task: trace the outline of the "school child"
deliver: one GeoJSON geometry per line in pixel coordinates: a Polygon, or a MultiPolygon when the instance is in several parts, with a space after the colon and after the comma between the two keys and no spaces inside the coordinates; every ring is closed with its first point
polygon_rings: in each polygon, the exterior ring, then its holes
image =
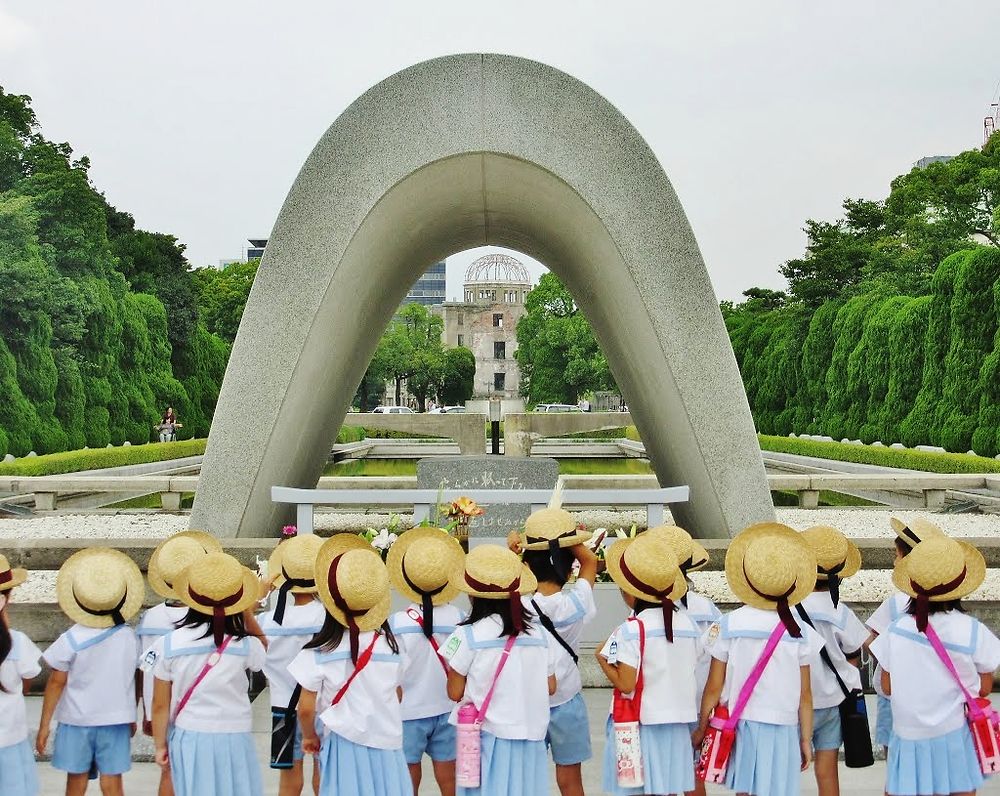
{"type": "MultiPolygon", "coordinates": [[[[556,692],[555,659],[542,628],[534,623],[534,615],[522,605],[521,595],[534,592],[538,584],[533,574],[510,549],[485,543],[473,549],[466,557],[464,566],[453,573],[451,583],[470,596],[470,615],[446,642],[444,654],[449,663],[448,694],[457,703],[470,703],[486,713],[482,717],[480,787],[474,788],[458,787],[459,796],[542,796],[549,793],[545,739],[549,718],[549,697],[556,692]]],[[[449,721],[457,725],[459,707],[455,708],[449,721]]]]}
{"type": "MultiPolygon", "coordinates": [[[[303,648],[322,628],[327,613],[316,597],[315,564],[323,539],[312,534],[292,537],[277,545],[269,560],[268,571],[277,594],[274,607],[261,620],[261,627],[268,640],[264,672],[269,686],[272,714],[271,768],[280,769],[279,796],[300,796],[304,785],[304,756],[301,746],[301,732],[297,725],[296,713],[298,698],[297,684],[287,667],[303,648]]],[[[319,766],[314,760],[312,780],[314,793],[319,791],[319,766]]]]}
{"type": "Polygon", "coordinates": [[[319,550],[315,571],[319,597],[328,612],[322,630],[294,659],[287,669],[302,687],[297,716],[303,735],[303,752],[320,756],[320,796],[411,796],[413,788],[404,757],[400,694],[404,656],[386,621],[390,611],[389,577],[379,554],[365,541],[356,535],[344,533],[329,538],[319,550]],[[318,715],[324,731],[321,742],[316,725],[318,699],[326,706],[318,715]]]}
{"type": "Polygon", "coordinates": [[[523,552],[523,560],[538,580],[537,591],[522,597],[525,608],[534,613],[546,631],[555,656],[557,689],[550,699],[550,714],[546,740],[556,767],[556,780],[562,796],[579,796],[583,795],[582,763],[592,757],[588,716],[582,693],[582,682],[578,664],[579,639],[584,628],[597,614],[593,588],[597,572],[597,557],[582,544],[591,538],[592,533],[579,529],[573,516],[557,506],[535,511],[526,521],[523,538],[515,531],[508,536],[508,545],[516,553],[523,552]],[[563,591],[575,559],[580,565],[577,579],[570,589],[563,591]]]}
{"type": "Polygon", "coordinates": [[[839,750],[843,740],[839,706],[851,692],[862,687],[859,665],[862,647],[867,639],[868,631],[851,609],[840,600],[840,582],[858,573],[862,564],[861,554],[856,545],[837,529],[827,526],[815,526],[802,531],[802,537],[812,549],[817,559],[817,579],[815,589],[796,607],[801,619],[815,628],[823,638],[827,657],[813,663],[810,669],[813,706],[813,731],[814,771],[820,796],[839,796],[839,750]]]}
{"type": "Polygon", "coordinates": [[[611,716],[608,721],[603,783],[605,791],[620,796],[628,794],[676,794],[694,790],[691,731],[698,718],[696,664],[702,649],[698,628],[687,614],[677,611],[677,605],[688,589],[672,548],[664,538],[647,532],[635,538],[617,541],[606,553],[607,569],[634,615],[614,631],[597,655],[597,661],[616,690],[630,699],[639,699],[639,723],[640,745],[645,783],[642,787],[625,787],[618,785],[614,733],[611,716]]]}
{"type": "Polygon", "coordinates": [[[139,568],[127,555],[112,549],[97,547],[78,551],[63,563],[56,580],[57,601],[64,614],[75,623],[45,651],[43,658],[53,670],[46,686],[36,744],[40,756],[47,746],[53,714],[58,723],[52,758],[53,767],[67,773],[66,793],[70,796],[85,793],[92,770],[100,777],[101,792],[107,796],[122,794],[122,774],[131,769],[130,739],[136,729],[137,705],[135,681],[140,642],[127,622],[139,612],[145,595],[145,583],[139,568]]]}
{"type": "Polygon", "coordinates": [[[987,697],[992,690],[994,673],[1000,665],[1000,641],[986,626],[963,612],[960,600],[984,583],[986,566],[983,555],[969,544],[942,537],[923,540],[895,567],[893,583],[910,598],[904,612],[872,644],[872,651],[882,665],[882,689],[891,696],[893,727],[888,750],[886,792],[891,795],[971,794],[984,782],[965,714],[963,687],[974,697],[987,697]],[[948,668],[945,658],[950,659],[962,686],[948,668]]]}
{"type": "Polygon", "coordinates": [[[691,740],[700,745],[715,707],[723,703],[732,711],[751,673],[770,647],[773,651],[751,693],[737,725],[735,744],[727,769],[725,786],[738,793],[765,796],[795,796],[800,790],[800,772],[808,768],[812,755],[811,743],[813,718],[810,671],[823,645],[822,636],[803,622],[797,622],[790,610],[814,590],[817,574],[815,554],[797,531],[778,523],[759,523],[744,530],[730,542],[725,561],[727,582],[743,606],[724,616],[708,630],[704,640],[713,658],[701,708],[699,724],[691,740]]]}
{"type": "Polygon", "coordinates": [[[153,727],[156,762],[163,768],[169,767],[176,796],[263,796],[261,777],[251,733],[251,707],[247,692],[247,672],[261,670],[266,652],[260,640],[247,634],[243,614],[259,600],[261,588],[257,575],[228,554],[214,551],[198,558],[176,577],[172,587],[183,604],[189,609],[179,627],[163,638],[163,650],[154,668],[153,727]]]}
{"type": "MultiPolygon", "coordinates": [[[[895,535],[895,561],[897,566],[918,544],[927,539],[945,537],[944,532],[936,525],[928,520],[918,517],[906,522],[894,517],[889,520],[895,535]]],[[[887,631],[892,622],[904,614],[909,597],[901,591],[896,591],[883,601],[866,622],[870,635],[864,646],[870,651],[872,642],[881,634],[887,631]]],[[[874,669],[873,684],[877,697],[875,740],[887,754],[889,741],[892,735],[893,723],[889,696],[882,689],[881,681],[882,667],[878,665],[874,669]]]]}
{"type": "Polygon", "coordinates": [[[27,581],[28,572],[23,569],[12,569],[7,558],[0,554],[0,794],[7,796],[36,796],[40,791],[34,756],[29,743],[24,690],[41,671],[40,661],[41,651],[21,632],[10,628],[7,608],[13,589],[27,581]]]}
{"type": "Polygon", "coordinates": [[[404,532],[391,547],[386,561],[390,582],[397,592],[412,601],[411,605],[390,617],[389,624],[404,654],[401,714],[403,722],[403,749],[416,795],[422,776],[421,762],[424,754],[430,756],[436,781],[443,796],[455,796],[456,729],[448,722],[453,706],[447,692],[447,664],[441,654],[441,647],[465,616],[452,602],[458,595],[458,589],[449,582],[450,574],[461,567],[465,555],[458,541],[440,528],[420,527],[404,532]]]}

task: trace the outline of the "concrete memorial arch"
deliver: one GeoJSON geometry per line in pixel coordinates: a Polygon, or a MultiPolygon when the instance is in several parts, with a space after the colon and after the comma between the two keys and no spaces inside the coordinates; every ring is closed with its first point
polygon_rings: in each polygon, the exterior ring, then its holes
{"type": "Polygon", "coordinates": [[[546,264],[563,280],[593,326],[663,485],[690,484],[690,503],[676,507],[677,520],[701,537],[729,536],[749,523],[774,518],[764,469],[740,375],[699,249],[679,200],[654,153],[627,119],[597,92],[567,74],[540,63],[503,55],[466,54],[439,58],[404,69],[363,93],[329,128],[305,162],[278,216],[246,307],[219,398],[190,524],[224,536],[273,536],[290,517],[270,500],[271,485],[313,487],[380,336],[411,284],[428,265],[460,250],[494,244],[522,251],[546,264]]]}

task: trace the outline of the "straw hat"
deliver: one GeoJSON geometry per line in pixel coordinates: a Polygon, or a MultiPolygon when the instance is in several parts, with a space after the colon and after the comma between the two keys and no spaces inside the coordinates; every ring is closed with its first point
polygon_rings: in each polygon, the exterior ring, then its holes
{"type": "Polygon", "coordinates": [[[417,603],[421,603],[428,597],[432,605],[441,605],[449,602],[457,596],[458,590],[450,581],[451,574],[462,566],[465,554],[457,540],[441,529],[429,527],[418,527],[404,532],[390,548],[386,562],[390,582],[396,591],[417,603]]]}
{"type": "Polygon", "coordinates": [[[206,553],[221,552],[222,546],[214,536],[199,530],[187,530],[173,535],[163,542],[155,549],[150,558],[147,575],[150,586],[157,594],[167,599],[178,599],[172,585],[179,574],[195,560],[206,553]]]}
{"type": "Polygon", "coordinates": [[[802,532],[802,536],[812,549],[817,559],[817,572],[819,580],[828,580],[830,575],[836,575],[841,580],[851,577],[860,570],[862,563],[861,553],[857,546],[840,531],[830,526],[819,525],[808,528],[802,532]]]}
{"type": "Polygon", "coordinates": [[[319,596],[328,611],[338,622],[352,631],[352,636],[356,636],[356,631],[370,631],[379,629],[389,615],[391,599],[388,574],[380,556],[369,543],[355,534],[341,533],[328,538],[319,550],[315,566],[315,577],[319,596]]]}
{"type": "Polygon", "coordinates": [[[735,594],[744,604],[765,610],[782,610],[799,603],[814,590],[817,574],[816,556],[802,535],[788,526],[774,522],[751,525],[731,540],[727,552],[725,566],[727,581],[735,594]]]}
{"type": "Polygon", "coordinates": [[[570,513],[561,508],[545,508],[532,513],[525,522],[523,550],[540,550],[565,548],[580,544],[590,539],[593,534],[589,531],[578,529],[576,521],[570,513]]]}
{"type": "Polygon", "coordinates": [[[451,575],[450,582],[457,590],[473,596],[488,599],[508,599],[512,595],[533,593],[537,587],[537,580],[528,567],[524,565],[516,554],[506,548],[491,544],[484,544],[476,547],[465,557],[464,564],[455,568],[451,575]]]}
{"type": "Polygon", "coordinates": [[[903,592],[916,599],[931,602],[945,602],[965,597],[985,582],[986,564],[983,554],[970,544],[942,536],[922,542],[904,559],[898,563],[893,573],[893,583],[903,592]]]}
{"type": "Polygon", "coordinates": [[[893,516],[890,520],[890,525],[898,537],[904,542],[911,547],[931,538],[945,537],[946,535],[936,524],[922,517],[917,517],[907,521],[903,521],[893,516]]]}
{"type": "Polygon", "coordinates": [[[709,555],[707,551],[702,545],[692,538],[689,532],[675,525],[662,525],[649,529],[646,533],[658,536],[666,540],[674,550],[682,574],[703,569],[709,562],[709,555]]]}
{"type": "Polygon", "coordinates": [[[102,629],[125,623],[137,614],[145,596],[145,585],[139,567],[124,553],[109,548],[95,547],[79,551],[68,558],[58,572],[56,584],[56,593],[59,606],[72,621],[87,627],[102,629]]]}
{"type": "Polygon", "coordinates": [[[235,616],[251,608],[261,598],[261,586],[256,574],[230,555],[222,552],[212,552],[199,557],[177,576],[174,588],[180,601],[194,610],[206,615],[235,616]]]}
{"type": "Polygon", "coordinates": [[[316,593],[315,568],[317,557],[325,539],[314,534],[305,534],[292,537],[276,546],[269,559],[267,572],[273,579],[274,588],[282,589],[286,583],[292,584],[284,591],[293,593],[310,594],[316,593]]]}
{"type": "Polygon", "coordinates": [[[27,580],[28,574],[27,570],[19,568],[15,569],[11,568],[8,560],[4,555],[0,554],[0,593],[8,591],[22,584],[27,580]]]}
{"type": "Polygon", "coordinates": [[[648,531],[632,539],[620,539],[606,551],[607,570],[620,589],[637,598],[648,602],[657,603],[663,599],[678,600],[687,592],[687,585],[679,566],[674,547],[662,534],[648,531]]]}
{"type": "Polygon", "coordinates": [[[682,570],[684,574],[704,569],[710,562],[710,555],[706,548],[701,543],[696,540],[692,540],[692,554],[689,565],[685,566],[682,565],[682,570]]]}

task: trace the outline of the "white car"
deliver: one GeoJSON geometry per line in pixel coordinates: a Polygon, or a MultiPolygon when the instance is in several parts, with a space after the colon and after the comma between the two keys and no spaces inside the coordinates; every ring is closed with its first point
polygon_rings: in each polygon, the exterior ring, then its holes
{"type": "Polygon", "coordinates": [[[427,412],[431,414],[456,413],[465,413],[466,411],[465,406],[444,406],[442,407],[437,407],[427,412]]]}
{"type": "Polygon", "coordinates": [[[582,412],[583,410],[579,406],[567,404],[538,404],[535,408],[535,412],[582,412]]]}
{"type": "Polygon", "coordinates": [[[373,413],[396,414],[411,414],[416,413],[410,407],[404,406],[380,406],[373,409],[373,413]]]}

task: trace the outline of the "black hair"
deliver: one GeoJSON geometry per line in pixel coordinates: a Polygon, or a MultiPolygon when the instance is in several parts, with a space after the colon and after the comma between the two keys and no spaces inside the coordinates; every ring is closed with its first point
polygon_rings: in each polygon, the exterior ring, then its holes
{"type": "MultiPolygon", "coordinates": [[[[965,610],[961,603],[960,599],[945,601],[932,601],[928,602],[928,614],[942,613],[953,610],[965,613],[965,610]]],[[[916,611],[916,599],[910,598],[905,609],[907,614],[915,615],[916,611]]]]}
{"type": "MultiPolygon", "coordinates": [[[[337,649],[343,641],[347,628],[327,611],[323,626],[304,647],[304,649],[316,649],[327,652],[337,649]]],[[[381,625],[381,630],[390,648],[394,654],[398,654],[399,650],[398,643],[387,621],[381,625]]]]}
{"type": "Polygon", "coordinates": [[[895,540],[895,548],[901,557],[906,557],[913,550],[913,546],[912,546],[901,538],[897,536],[895,540]]]}
{"type": "Polygon", "coordinates": [[[539,582],[550,582],[555,583],[561,587],[565,585],[574,560],[573,554],[569,548],[560,548],[553,555],[548,549],[524,551],[523,561],[529,568],[539,582]],[[560,576],[560,572],[567,573],[560,576]]]}
{"type": "MultiPolygon", "coordinates": [[[[655,609],[659,611],[663,606],[659,603],[655,603],[643,600],[640,598],[635,598],[633,610],[634,614],[636,615],[645,610],[655,609]]],[[[678,610],[676,603],[674,606],[674,611],[678,610]]]]}
{"type": "MultiPolygon", "coordinates": [[[[175,623],[175,628],[199,628],[204,627],[205,631],[199,638],[205,638],[213,635],[213,617],[189,607],[185,617],[175,623]]],[[[246,629],[242,613],[225,617],[224,633],[238,640],[247,637],[249,634],[246,629]]]]}
{"type": "MultiPolygon", "coordinates": [[[[510,599],[492,599],[470,596],[471,610],[467,619],[459,624],[464,625],[470,625],[484,618],[495,615],[501,619],[502,625],[501,636],[511,636],[516,635],[516,630],[512,612],[512,605],[510,599]]],[[[535,618],[532,612],[521,606],[525,633],[530,633],[531,629],[530,621],[535,618]]]]}
{"type": "MultiPolygon", "coordinates": [[[[2,616],[0,616],[0,665],[1,667],[13,649],[13,639],[6,622],[2,616]]],[[[7,693],[7,690],[0,681],[0,692],[7,693]]],[[[9,593],[0,593],[0,597],[4,597],[5,599],[9,599],[9,593]]],[[[6,608],[6,601],[3,606],[2,610],[6,608]]]]}

